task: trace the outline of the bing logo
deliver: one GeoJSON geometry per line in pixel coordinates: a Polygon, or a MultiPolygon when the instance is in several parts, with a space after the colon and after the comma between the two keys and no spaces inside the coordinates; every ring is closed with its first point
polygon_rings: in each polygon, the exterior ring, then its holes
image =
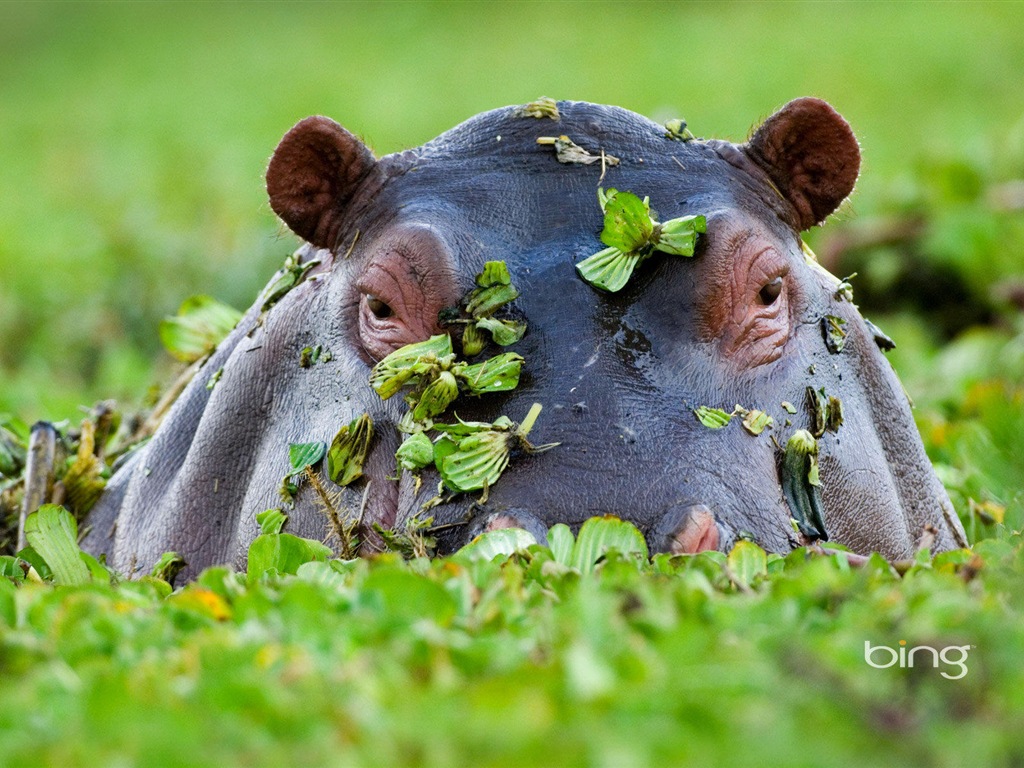
{"type": "Polygon", "coordinates": [[[939,673],[948,680],[957,680],[963,678],[968,671],[966,662],[969,650],[974,646],[949,646],[939,649],[924,645],[907,648],[905,640],[900,640],[898,649],[882,645],[873,646],[868,640],[864,644],[864,660],[870,666],[877,669],[886,669],[897,665],[902,669],[928,665],[939,669],[940,663],[947,668],[939,673]],[[951,674],[946,669],[957,669],[957,674],[951,674]]]}

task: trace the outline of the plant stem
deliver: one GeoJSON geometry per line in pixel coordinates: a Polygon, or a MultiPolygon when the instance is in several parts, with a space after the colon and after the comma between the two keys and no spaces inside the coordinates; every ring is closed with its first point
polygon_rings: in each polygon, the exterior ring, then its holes
{"type": "Polygon", "coordinates": [[[518,431],[521,436],[525,438],[529,433],[532,428],[542,409],[542,405],[539,403],[534,403],[531,407],[526,416],[520,425],[518,431]]]}

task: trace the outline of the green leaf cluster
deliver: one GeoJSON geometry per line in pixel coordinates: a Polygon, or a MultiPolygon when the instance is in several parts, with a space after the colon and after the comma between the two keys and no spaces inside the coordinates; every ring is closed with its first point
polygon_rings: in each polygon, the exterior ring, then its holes
{"type": "Polygon", "coordinates": [[[507,466],[513,451],[517,449],[532,454],[543,452],[558,444],[535,446],[526,439],[541,410],[541,405],[535,402],[520,425],[503,415],[493,422],[467,422],[459,419],[453,424],[434,423],[432,428],[441,434],[435,443],[423,433],[414,434],[404,441],[397,454],[400,466],[415,471],[433,464],[438,471],[444,484],[449,490],[466,492],[477,490],[487,490],[495,484],[507,466]]]}
{"type": "Polygon", "coordinates": [[[370,385],[382,399],[388,399],[407,386],[411,390],[405,397],[409,410],[399,427],[403,432],[412,433],[431,428],[434,418],[444,412],[462,392],[473,395],[513,390],[518,384],[523,358],[515,353],[503,353],[477,364],[458,361],[452,347],[451,337],[446,334],[439,334],[425,341],[407,345],[390,354],[373,367],[370,377],[370,385]]]}
{"type": "Polygon", "coordinates": [[[637,266],[656,252],[687,257],[693,257],[697,235],[706,231],[706,218],[701,215],[679,217],[659,224],[651,215],[648,197],[642,200],[633,193],[599,189],[598,196],[604,215],[604,226],[599,238],[607,247],[575,265],[581,277],[592,286],[611,292],[617,292],[625,286],[637,266]]]}
{"type": "Polygon", "coordinates": [[[1024,645],[1024,538],[1007,534],[965,550],[918,558],[896,570],[876,555],[856,564],[844,555],[801,548],[781,557],[741,540],[730,553],[647,557],[640,533],[617,520],[588,521],[577,534],[556,525],[542,544],[517,529],[489,532],[450,558],[406,560],[388,553],[367,561],[320,560],[312,545],[261,544],[269,555],[252,576],[214,567],[172,593],[150,579],[58,587],[11,577],[0,560],[0,645],[7,705],[0,709],[0,764],[278,765],[295,763],[365,765],[482,764],[569,765],[606,762],[669,765],[684,763],[860,766],[867,764],[1011,765],[1024,754],[1024,736],[1017,727],[1024,683],[1018,649],[1024,645]],[[950,666],[874,669],[864,662],[864,643],[897,647],[901,639],[910,647],[968,646],[966,675],[955,681],[940,676],[950,666]],[[808,757],[808,732],[827,745],[808,757]]]}
{"type": "Polygon", "coordinates": [[[504,347],[518,342],[526,332],[527,323],[519,320],[493,316],[521,295],[511,281],[511,276],[504,261],[488,261],[475,280],[476,287],[465,296],[458,310],[453,309],[442,312],[442,321],[447,324],[457,323],[465,326],[461,342],[464,357],[472,357],[483,351],[489,337],[498,345],[504,347]]]}

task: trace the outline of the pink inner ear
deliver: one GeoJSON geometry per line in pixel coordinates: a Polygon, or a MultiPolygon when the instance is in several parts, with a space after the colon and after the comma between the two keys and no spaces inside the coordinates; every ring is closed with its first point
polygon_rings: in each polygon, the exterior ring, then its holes
{"type": "Polygon", "coordinates": [[[816,98],[803,98],[792,101],[766,120],[757,130],[745,148],[751,158],[768,173],[774,183],[796,209],[802,230],[821,222],[831,214],[853,190],[860,168],[860,148],[850,126],[828,103],[816,98]]]}
{"type": "Polygon", "coordinates": [[[336,244],[341,213],[353,197],[362,181],[377,164],[370,150],[357,138],[329,118],[314,116],[300,121],[283,137],[269,163],[266,178],[271,207],[294,232],[316,246],[331,248],[336,244]]]}

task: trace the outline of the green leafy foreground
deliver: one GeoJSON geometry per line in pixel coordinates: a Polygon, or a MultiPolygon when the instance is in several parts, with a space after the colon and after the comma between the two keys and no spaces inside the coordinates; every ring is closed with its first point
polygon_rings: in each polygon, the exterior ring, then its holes
{"type": "MultiPolygon", "coordinates": [[[[614,518],[590,520],[575,539],[565,526],[555,526],[544,547],[519,530],[495,531],[447,559],[405,561],[393,554],[352,561],[325,561],[315,547],[303,557],[265,540],[281,534],[281,518],[263,519],[264,558],[245,575],[215,567],[178,591],[154,576],[105,584],[96,569],[90,582],[74,587],[42,583],[6,558],[0,585],[0,765],[683,765],[1012,765],[1024,758],[1024,736],[1017,725],[1024,701],[1022,590],[1024,538],[1007,532],[962,551],[918,559],[895,569],[877,557],[855,568],[844,557],[798,550],[783,558],[742,540],[731,553],[648,557],[639,532],[614,518]],[[954,681],[940,675],[950,666],[874,669],[864,662],[864,642],[897,647],[901,639],[913,646],[970,646],[966,674],[954,681]]],[[[53,536],[67,536],[53,512],[53,536]]]]}

